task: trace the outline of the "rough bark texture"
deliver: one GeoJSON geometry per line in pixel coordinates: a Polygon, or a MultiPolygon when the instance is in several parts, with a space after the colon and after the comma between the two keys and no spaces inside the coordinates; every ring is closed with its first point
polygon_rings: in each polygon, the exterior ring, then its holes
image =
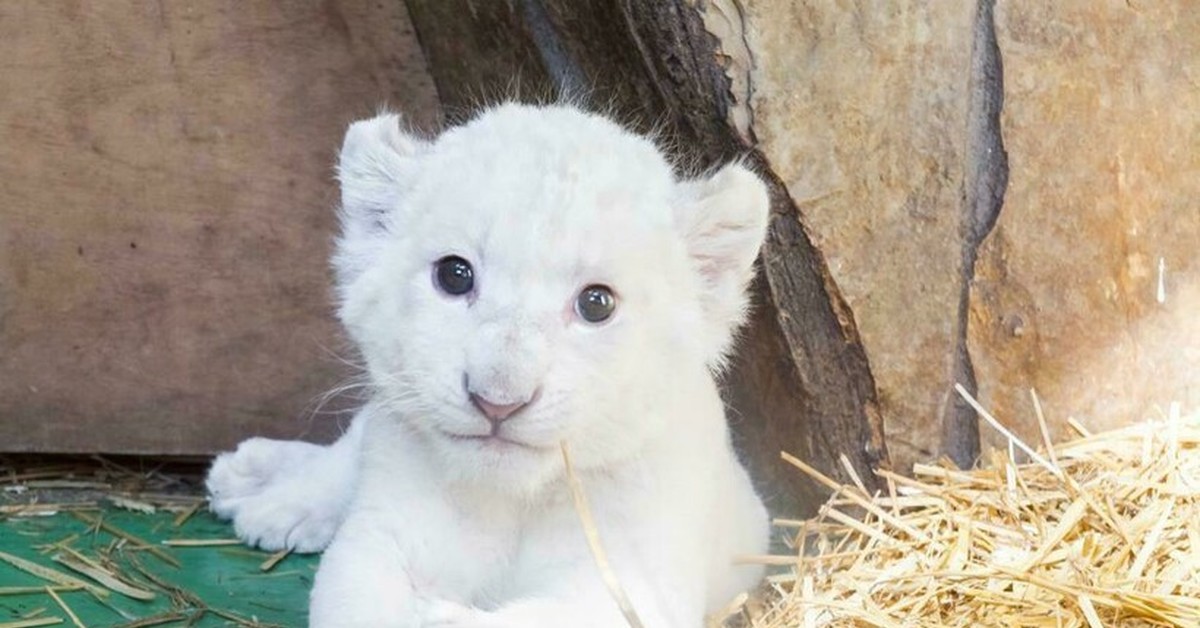
{"type": "MultiPolygon", "coordinates": [[[[978,383],[968,344],[970,293],[980,246],[994,228],[1003,205],[1008,179],[1008,160],[1003,141],[1000,118],[1003,105],[1003,66],[995,35],[994,0],[978,0],[972,28],[972,47],[966,131],[962,240],[962,264],[960,268],[959,299],[955,324],[955,345],[952,375],[955,383],[961,384],[975,397],[978,392],[978,383]]],[[[940,451],[961,467],[968,468],[975,464],[981,453],[981,438],[977,413],[961,396],[947,390],[948,402],[942,420],[940,451]]]]}
{"type": "Polygon", "coordinates": [[[332,164],[346,124],[388,101],[426,125],[437,119],[437,99],[402,4],[360,1],[239,0],[198,4],[112,1],[99,3],[0,2],[0,343],[0,450],[208,453],[252,435],[319,438],[336,432],[336,416],[309,417],[317,397],[350,374],[332,353],[344,351],[332,315],[327,260],[336,223],[332,164]]]}
{"type": "Polygon", "coordinates": [[[481,96],[545,97],[564,92],[584,96],[585,101],[610,110],[637,129],[659,128],[675,147],[682,164],[703,167],[746,154],[772,184],[773,216],[755,294],[754,320],[743,336],[736,365],[726,382],[738,444],[751,460],[758,478],[780,507],[812,510],[828,493],[779,461],[779,450],[787,449],[830,474],[844,477],[837,456],[845,453],[867,483],[875,483],[869,469],[887,460],[872,377],[851,315],[833,283],[824,262],[800,224],[796,206],[762,156],[745,144],[746,127],[738,124],[727,56],[705,26],[705,14],[690,2],[638,0],[617,3],[550,0],[480,3],[463,0],[411,0],[407,2],[443,102],[450,111],[469,109],[481,96]]]}
{"type": "Polygon", "coordinates": [[[942,409],[954,407],[955,357],[961,336],[956,328],[967,285],[963,275],[967,230],[963,194],[968,157],[964,132],[972,118],[969,84],[972,73],[971,2],[756,0],[745,5],[749,49],[753,52],[752,91],[753,129],[759,147],[799,205],[804,226],[813,239],[854,316],[876,382],[891,461],[901,470],[944,453],[972,462],[978,441],[970,439],[973,417],[949,422],[954,437],[943,440],[942,409]]]}

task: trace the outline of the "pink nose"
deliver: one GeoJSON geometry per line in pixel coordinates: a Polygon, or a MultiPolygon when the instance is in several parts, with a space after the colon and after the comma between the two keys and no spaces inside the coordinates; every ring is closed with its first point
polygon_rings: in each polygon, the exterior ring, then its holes
{"type": "Polygon", "coordinates": [[[504,421],[527,405],[527,401],[505,404],[497,404],[471,392],[470,397],[472,402],[489,421],[498,423],[504,421]]]}

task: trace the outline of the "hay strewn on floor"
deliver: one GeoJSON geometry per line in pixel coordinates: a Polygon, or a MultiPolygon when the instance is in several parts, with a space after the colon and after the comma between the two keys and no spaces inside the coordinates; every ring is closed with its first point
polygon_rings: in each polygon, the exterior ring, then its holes
{"type": "MultiPolygon", "coordinates": [[[[1184,419],[1173,405],[1168,418],[1095,435],[1073,422],[1080,438],[1051,447],[1044,435],[1041,453],[1026,454],[1034,462],[1014,464],[1010,455],[995,453],[982,470],[961,471],[949,465],[917,465],[913,479],[882,471],[890,494],[870,496],[857,486],[838,486],[818,518],[803,522],[776,522],[792,530],[796,556],[766,557],[767,563],[792,565],[792,573],[772,577],[766,602],[743,609],[755,628],[874,626],[1086,626],[1090,628],[1141,626],[1200,626],[1200,416],[1184,419]]],[[[795,459],[789,460],[809,474],[820,475],[795,459]]]]}
{"type": "Polygon", "coordinates": [[[293,627],[306,625],[308,592],[317,563],[316,557],[264,552],[240,547],[229,524],[215,519],[206,509],[200,482],[203,467],[189,461],[69,456],[0,455],[0,628],[28,628],[53,625],[122,628],[144,628],[148,626],[197,626],[293,627]]]}

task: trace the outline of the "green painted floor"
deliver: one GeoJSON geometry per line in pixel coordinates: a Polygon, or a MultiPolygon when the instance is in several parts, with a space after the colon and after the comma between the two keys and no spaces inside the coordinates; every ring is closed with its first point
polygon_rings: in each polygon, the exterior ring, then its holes
{"type": "Polygon", "coordinates": [[[51,582],[11,563],[23,560],[64,575],[98,586],[98,591],[62,590],[57,595],[86,627],[195,626],[272,626],[301,627],[306,625],[307,596],[317,564],[316,556],[288,555],[265,571],[264,564],[272,555],[237,545],[183,547],[162,545],[168,539],[214,541],[230,539],[233,535],[231,527],[201,510],[176,527],[174,513],[145,514],[107,507],[75,513],[66,512],[48,516],[0,518],[0,628],[47,625],[76,626],[69,614],[45,589],[51,582]],[[54,556],[70,561],[90,560],[128,584],[154,594],[154,600],[135,600],[55,561],[54,556]]]}

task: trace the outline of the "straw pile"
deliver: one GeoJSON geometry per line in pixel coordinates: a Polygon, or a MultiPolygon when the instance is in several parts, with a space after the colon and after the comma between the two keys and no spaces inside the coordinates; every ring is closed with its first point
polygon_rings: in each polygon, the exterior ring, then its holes
{"type": "Polygon", "coordinates": [[[917,465],[912,478],[881,471],[889,492],[870,496],[858,485],[841,486],[786,454],[784,458],[836,490],[817,518],[806,521],[776,521],[787,529],[794,556],[759,557],[771,564],[792,566],[791,572],[770,578],[765,602],[742,611],[755,628],[835,626],[1088,626],[1200,626],[1200,416],[1181,420],[1177,404],[1164,420],[1093,435],[1073,421],[1078,439],[1051,447],[1043,424],[1043,446],[1040,454],[1015,440],[1007,455],[996,453],[984,468],[963,472],[949,465],[917,465]],[[1032,462],[1017,464],[1014,449],[1025,449],[1032,462]]]}

